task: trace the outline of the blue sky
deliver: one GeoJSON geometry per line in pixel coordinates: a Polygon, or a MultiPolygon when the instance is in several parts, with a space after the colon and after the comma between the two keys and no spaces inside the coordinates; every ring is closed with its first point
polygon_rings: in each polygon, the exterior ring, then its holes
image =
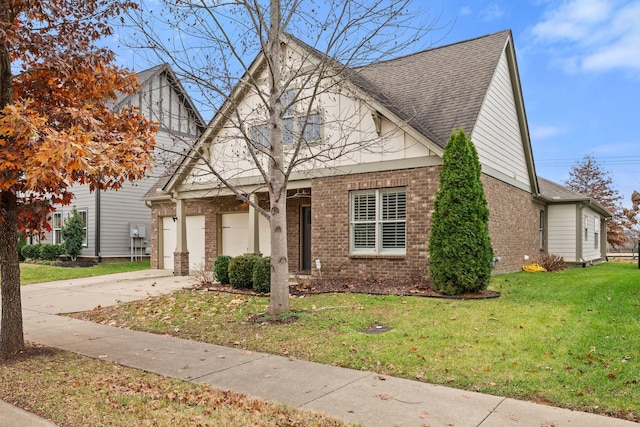
{"type": "MultiPolygon", "coordinates": [[[[612,175],[615,186],[624,197],[623,206],[629,206],[631,193],[640,189],[640,137],[636,128],[640,121],[639,101],[640,95],[640,0],[425,0],[416,3],[433,16],[440,14],[438,25],[443,28],[430,33],[435,46],[448,44],[511,28],[513,34],[534,155],[538,175],[561,183],[567,179],[572,166],[589,153],[612,175]]],[[[128,50],[118,50],[119,62],[139,71],[154,64],[148,64],[128,50]]]]}
{"type": "Polygon", "coordinates": [[[561,183],[567,179],[572,166],[587,154],[592,154],[605,170],[610,171],[615,186],[624,197],[623,205],[629,206],[631,193],[635,190],[640,191],[640,137],[636,127],[640,122],[638,100],[640,93],[640,1],[596,0],[443,0],[440,4],[444,14],[442,21],[456,19],[443,43],[453,42],[505,29],[512,29],[529,127],[538,175],[561,183]]]}

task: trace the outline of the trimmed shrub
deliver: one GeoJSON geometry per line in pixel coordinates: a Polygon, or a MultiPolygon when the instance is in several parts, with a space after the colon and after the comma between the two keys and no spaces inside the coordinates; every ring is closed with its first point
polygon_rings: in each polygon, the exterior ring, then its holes
{"type": "Polygon", "coordinates": [[[214,265],[214,275],[216,280],[222,284],[229,284],[229,264],[233,257],[226,255],[221,255],[216,258],[214,265]]]}
{"type": "Polygon", "coordinates": [[[61,232],[63,241],[64,241],[67,255],[69,255],[72,261],[76,261],[77,257],[81,254],[83,245],[85,238],[85,233],[84,229],[85,225],[81,215],[74,207],[71,213],[66,220],[61,232]]]}
{"type": "Polygon", "coordinates": [[[461,130],[452,134],[444,150],[439,189],[436,195],[429,246],[430,250],[430,276],[435,290],[446,295],[456,295],[468,292],[477,292],[487,288],[491,275],[493,255],[488,228],[489,212],[481,179],[481,167],[476,148],[461,130]]]}
{"type": "Polygon", "coordinates": [[[54,261],[58,260],[59,256],[64,254],[63,246],[54,244],[41,244],[40,247],[40,259],[50,261],[54,261]]]}
{"type": "Polygon", "coordinates": [[[254,266],[258,258],[252,255],[247,255],[245,256],[239,256],[234,258],[230,261],[228,270],[229,276],[229,281],[232,288],[239,289],[252,289],[252,279],[254,266]]]}
{"type": "Polygon", "coordinates": [[[35,260],[40,259],[40,247],[43,246],[39,243],[37,244],[27,245],[22,248],[21,251],[22,256],[26,259],[28,259],[35,260]]]}
{"type": "Polygon", "coordinates": [[[257,260],[253,270],[253,289],[257,292],[266,293],[270,293],[271,268],[270,257],[262,257],[257,260]]]}

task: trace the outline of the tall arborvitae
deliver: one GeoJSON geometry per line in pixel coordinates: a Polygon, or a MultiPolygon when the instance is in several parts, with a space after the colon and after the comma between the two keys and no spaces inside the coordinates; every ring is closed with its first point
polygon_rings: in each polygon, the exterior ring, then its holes
{"type": "Polygon", "coordinates": [[[493,254],[488,231],[489,213],[481,179],[481,169],[476,148],[461,130],[451,134],[443,155],[443,166],[440,176],[440,186],[436,195],[430,240],[430,276],[435,290],[443,294],[454,295],[470,292],[476,292],[487,288],[491,274],[493,254]]]}

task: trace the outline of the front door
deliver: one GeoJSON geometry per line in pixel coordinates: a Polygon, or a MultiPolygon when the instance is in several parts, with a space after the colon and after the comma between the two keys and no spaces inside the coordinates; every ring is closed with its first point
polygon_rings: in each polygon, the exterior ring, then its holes
{"type": "Polygon", "coordinates": [[[301,232],[301,271],[308,272],[310,273],[311,269],[311,206],[301,206],[301,224],[300,228],[301,232]]]}

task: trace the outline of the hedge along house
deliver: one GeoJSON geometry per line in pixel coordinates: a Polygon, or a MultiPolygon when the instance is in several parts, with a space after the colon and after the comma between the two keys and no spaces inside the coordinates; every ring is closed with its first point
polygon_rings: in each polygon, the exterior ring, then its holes
{"type": "Polygon", "coordinates": [[[154,151],[155,165],[146,178],[126,185],[117,191],[98,191],[90,192],[88,185],[74,185],[74,201],[68,206],[57,205],[52,217],[52,231],[45,234],[45,242],[57,244],[62,243],[61,229],[67,217],[75,207],[84,219],[86,237],[82,253],[82,258],[148,258],[151,252],[151,237],[150,210],[142,198],[158,179],[172,172],[171,165],[176,163],[177,152],[183,152],[187,146],[192,146],[204,130],[206,125],[190,98],[173,71],[166,63],[138,73],[139,89],[136,93],[120,97],[112,105],[113,110],[136,105],[144,116],[158,123],[158,132],[155,136],[157,146],[154,151]]]}
{"type": "MultiPolygon", "coordinates": [[[[311,160],[294,169],[288,183],[287,220],[288,253],[290,272],[316,272],[319,265],[323,276],[339,279],[422,280],[428,277],[430,220],[438,187],[444,147],[453,129],[464,129],[477,147],[483,171],[482,179],[490,211],[490,234],[493,248],[500,259],[496,272],[518,271],[525,262],[547,251],[547,243],[553,239],[547,227],[550,200],[539,192],[511,31],[501,32],[346,71],[339,75],[323,77],[334,90],[321,93],[311,110],[304,104],[284,115],[294,133],[300,109],[313,112],[306,117],[305,146],[311,160]],[[340,150],[343,156],[318,156],[340,150]]],[[[257,96],[248,89],[237,87],[214,118],[192,152],[171,179],[159,182],[146,198],[152,207],[152,268],[173,269],[175,275],[187,275],[195,257],[210,270],[217,255],[270,254],[268,221],[240,200],[209,171],[209,166],[223,174],[241,193],[249,195],[263,207],[269,206],[263,178],[247,158],[239,128],[258,145],[264,134],[265,118],[256,114],[257,96]],[[233,103],[242,121],[236,124],[224,108],[233,103]]],[[[291,36],[286,43],[288,59],[319,62],[322,58],[314,50],[291,36]]],[[[264,78],[264,58],[259,54],[245,78],[264,78]]]]}

